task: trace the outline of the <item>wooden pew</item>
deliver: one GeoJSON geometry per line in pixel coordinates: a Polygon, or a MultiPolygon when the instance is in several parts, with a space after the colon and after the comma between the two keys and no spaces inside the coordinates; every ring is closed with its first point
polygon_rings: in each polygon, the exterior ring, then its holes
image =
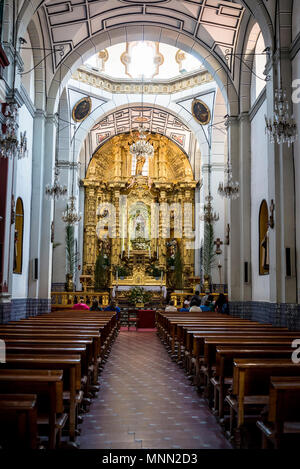
{"type": "Polygon", "coordinates": [[[0,394],[0,419],[1,423],[0,430],[0,447],[10,449],[37,449],[38,445],[37,420],[37,414],[36,395],[32,394],[0,394]]]}
{"type": "Polygon", "coordinates": [[[226,389],[232,385],[233,367],[234,359],[239,358],[289,358],[292,352],[291,348],[288,344],[283,346],[266,343],[257,343],[248,345],[242,344],[238,345],[216,346],[216,369],[214,375],[211,380],[214,390],[214,408],[217,412],[220,419],[224,418],[224,402],[226,389]]]}
{"type": "Polygon", "coordinates": [[[262,410],[264,406],[268,404],[269,398],[269,385],[271,376],[300,376],[300,365],[294,363],[289,359],[282,358],[278,359],[255,359],[240,358],[234,360],[233,380],[232,393],[226,396],[225,401],[230,405],[230,431],[231,435],[235,434],[235,442],[237,447],[240,447],[242,439],[242,432],[245,422],[245,416],[250,418],[252,413],[257,420],[257,412],[262,410]]]}
{"type": "Polygon", "coordinates": [[[257,421],[257,425],[262,433],[262,448],[267,450],[270,441],[275,449],[282,448],[288,437],[299,435],[300,431],[300,377],[280,377],[271,377],[270,384],[268,411],[266,420],[261,420],[257,421]]]}
{"type": "Polygon", "coordinates": [[[10,369],[0,369],[0,393],[17,393],[22,391],[24,393],[37,394],[37,400],[38,425],[46,426],[46,430],[48,434],[48,445],[49,449],[53,449],[60,444],[61,433],[67,419],[67,414],[64,413],[63,398],[63,371],[57,370],[26,370],[18,369],[14,370],[10,369]]]}
{"type": "Polygon", "coordinates": [[[80,355],[64,355],[60,356],[52,355],[45,355],[25,354],[21,355],[13,354],[6,354],[6,363],[0,364],[0,369],[35,369],[58,370],[63,370],[64,372],[63,378],[64,388],[64,399],[69,400],[69,433],[71,441],[75,441],[76,419],[76,410],[78,399],[78,392],[80,395],[81,387],[81,359],[80,355]]]}
{"type": "Polygon", "coordinates": [[[60,340],[64,341],[66,339],[74,340],[81,339],[93,339],[93,361],[94,365],[93,372],[93,384],[97,385],[98,381],[98,358],[101,353],[100,336],[99,332],[80,333],[78,332],[64,332],[63,328],[57,331],[53,331],[43,330],[39,331],[38,328],[32,330],[30,329],[21,331],[20,329],[15,329],[15,331],[10,331],[4,330],[0,328],[0,338],[5,341],[8,339],[50,339],[59,341],[60,340]]]}
{"type": "MultiPolygon", "coordinates": [[[[4,366],[5,372],[9,369],[21,368],[21,372],[26,367],[42,369],[64,369],[64,398],[69,397],[69,427],[70,439],[74,442],[76,425],[76,406],[78,402],[77,397],[80,393],[80,377],[93,367],[93,373],[91,383],[95,385],[98,381],[98,366],[101,360],[107,353],[111,343],[118,331],[118,326],[115,312],[104,312],[100,314],[94,312],[78,311],[64,311],[57,313],[38,316],[0,326],[0,337],[5,340],[7,351],[7,362],[4,366]],[[74,357],[74,352],[77,360],[74,374],[72,370],[71,361],[74,357]],[[73,383],[75,373],[75,388],[73,383]]],[[[53,432],[52,430],[51,447],[53,447],[53,432]]]]}

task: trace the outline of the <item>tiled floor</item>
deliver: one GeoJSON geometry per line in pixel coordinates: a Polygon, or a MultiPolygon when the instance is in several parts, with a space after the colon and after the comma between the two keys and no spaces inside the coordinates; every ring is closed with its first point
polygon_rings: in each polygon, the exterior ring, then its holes
{"type": "Polygon", "coordinates": [[[80,439],[80,448],[88,448],[93,449],[108,448],[131,449],[136,448],[159,449],[202,449],[206,448],[225,449],[230,447],[205,403],[190,384],[182,370],[172,361],[154,332],[130,331],[121,331],[112,349],[109,359],[101,376],[101,389],[97,397],[93,402],[89,413],[85,414],[80,439]]]}

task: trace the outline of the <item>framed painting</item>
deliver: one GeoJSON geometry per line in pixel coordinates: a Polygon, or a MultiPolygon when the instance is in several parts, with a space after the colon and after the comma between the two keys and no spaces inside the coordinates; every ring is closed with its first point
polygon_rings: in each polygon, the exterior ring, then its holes
{"type": "Polygon", "coordinates": [[[210,110],[206,104],[202,101],[198,99],[194,99],[192,103],[192,113],[195,119],[196,120],[202,125],[207,125],[210,121],[211,117],[211,113],[210,110]]]}
{"type": "Polygon", "coordinates": [[[90,113],[92,108],[92,102],[90,97],[85,97],[81,99],[74,105],[72,112],[72,117],[75,122],[80,122],[84,120],[90,113]]]}

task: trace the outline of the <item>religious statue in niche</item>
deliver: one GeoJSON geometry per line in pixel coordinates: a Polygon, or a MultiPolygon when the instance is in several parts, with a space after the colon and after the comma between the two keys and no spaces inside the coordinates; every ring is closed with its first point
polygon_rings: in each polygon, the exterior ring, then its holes
{"type": "Polygon", "coordinates": [[[111,249],[111,241],[110,239],[106,237],[101,237],[103,238],[98,240],[99,244],[99,251],[103,253],[104,258],[108,258],[110,257],[111,249]]]}
{"type": "Polygon", "coordinates": [[[150,218],[149,207],[142,203],[138,203],[130,211],[130,220],[129,224],[131,244],[134,250],[148,250],[150,245],[150,218]]]}
{"type": "Polygon", "coordinates": [[[145,239],[146,224],[145,220],[143,216],[140,212],[140,210],[138,210],[137,209],[136,214],[133,219],[134,227],[134,239],[138,238],[142,238],[145,239]]]}
{"type": "Polygon", "coordinates": [[[169,267],[173,270],[175,263],[176,251],[177,253],[178,245],[176,239],[174,239],[174,238],[167,242],[167,256],[168,254],[167,260],[169,267]]]}
{"type": "Polygon", "coordinates": [[[13,268],[14,272],[17,268],[17,264],[18,250],[18,241],[19,239],[18,230],[15,230],[14,241],[14,253],[13,268]]]}
{"type": "Polygon", "coordinates": [[[90,97],[85,97],[80,100],[74,105],[72,113],[72,117],[75,122],[80,122],[84,120],[90,114],[92,107],[92,102],[90,97]]]}
{"type": "Polygon", "coordinates": [[[138,176],[142,175],[143,168],[146,161],[146,158],[143,156],[141,155],[137,157],[136,164],[136,168],[135,175],[138,176]]]}
{"type": "Polygon", "coordinates": [[[210,110],[206,104],[202,101],[197,99],[194,99],[192,103],[192,113],[195,119],[202,125],[206,125],[210,122],[211,116],[210,110]]]}
{"type": "Polygon", "coordinates": [[[261,264],[262,262],[261,268],[264,272],[265,273],[269,273],[269,227],[261,243],[262,251],[261,264]]]}

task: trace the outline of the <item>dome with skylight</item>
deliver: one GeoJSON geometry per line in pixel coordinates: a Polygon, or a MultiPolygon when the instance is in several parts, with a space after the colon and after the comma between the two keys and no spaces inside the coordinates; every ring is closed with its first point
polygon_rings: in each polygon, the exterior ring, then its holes
{"type": "Polygon", "coordinates": [[[85,66],[94,71],[117,80],[131,80],[135,81],[143,79],[149,81],[169,80],[205,70],[201,62],[193,56],[175,47],[165,44],[148,41],[137,41],[117,44],[99,52],[86,61],[85,66]]]}

